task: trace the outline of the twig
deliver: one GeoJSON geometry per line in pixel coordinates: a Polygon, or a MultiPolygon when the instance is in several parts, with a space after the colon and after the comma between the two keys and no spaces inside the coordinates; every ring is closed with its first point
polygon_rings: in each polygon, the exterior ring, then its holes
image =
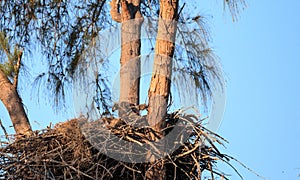
{"type": "Polygon", "coordinates": [[[7,140],[9,141],[8,134],[5,128],[2,123],[1,118],[0,121],[0,125],[2,129],[7,140]]]}
{"type": "MultiPolygon", "coordinates": [[[[94,148],[83,136],[79,130],[80,125],[73,123],[62,123],[53,129],[48,128],[32,137],[23,138],[8,145],[7,147],[0,149],[0,169],[3,169],[4,175],[0,174],[0,178],[7,179],[7,177],[12,177],[9,179],[23,179],[21,178],[35,179],[39,176],[50,179],[106,179],[110,178],[133,179],[141,179],[158,163],[164,164],[167,172],[172,172],[167,178],[174,179],[178,178],[199,180],[203,170],[210,171],[212,178],[218,178],[218,176],[228,179],[226,174],[217,169],[215,163],[221,161],[227,163],[231,167],[228,161],[232,158],[221,153],[214,144],[222,142],[222,138],[202,128],[201,124],[191,123],[193,130],[192,138],[183,143],[177,150],[151,165],[149,163],[141,164],[128,163],[115,160],[109,157],[101,150],[94,148]],[[201,141],[207,139],[207,144],[202,146],[201,141]]],[[[149,132],[155,135],[155,131],[150,128],[136,128],[124,123],[111,127],[106,133],[99,133],[99,128],[97,121],[89,127],[89,136],[99,139],[108,152],[112,147],[117,147],[120,145],[113,138],[124,138],[132,144],[146,146],[153,150],[152,155],[161,154],[155,142],[149,140],[149,132]]],[[[194,121],[196,116],[178,115],[185,112],[180,109],[179,114],[174,114],[178,119],[171,119],[168,125],[173,126],[171,123],[179,119],[188,122],[194,121]]]]}
{"type": "Polygon", "coordinates": [[[125,140],[126,139],[130,141],[138,144],[138,145],[143,146],[143,143],[140,142],[128,136],[125,136],[125,140]]]}
{"type": "Polygon", "coordinates": [[[50,160],[53,162],[57,163],[61,163],[66,166],[67,166],[71,169],[78,173],[83,175],[91,179],[96,179],[87,174],[77,169],[63,161],[63,162],[56,161],[54,160],[50,160]]]}
{"type": "Polygon", "coordinates": [[[244,164],[235,158],[226,154],[225,156],[228,158],[229,158],[235,161],[245,168],[246,169],[254,174],[258,177],[262,179],[266,180],[268,179],[260,175],[250,168],[248,167],[244,164]]]}
{"type": "Polygon", "coordinates": [[[198,149],[198,143],[196,143],[194,147],[192,149],[185,152],[176,156],[176,158],[182,157],[191,153],[197,149],[198,149]]]}
{"type": "Polygon", "coordinates": [[[179,12],[176,18],[175,17],[176,21],[179,19],[179,18],[182,11],[186,4],[187,3],[184,3],[180,10],[179,11],[179,12]]]}
{"type": "Polygon", "coordinates": [[[124,163],[121,162],[122,165],[128,169],[134,172],[141,173],[141,171],[134,169],[128,166],[124,163]]]}

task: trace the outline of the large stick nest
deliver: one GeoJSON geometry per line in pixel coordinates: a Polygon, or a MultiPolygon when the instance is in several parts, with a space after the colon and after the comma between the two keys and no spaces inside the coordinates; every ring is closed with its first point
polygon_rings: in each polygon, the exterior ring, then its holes
{"type": "MultiPolygon", "coordinates": [[[[79,118],[58,124],[53,128],[49,128],[41,131],[35,131],[33,136],[27,137],[15,137],[15,141],[6,145],[2,145],[0,149],[0,179],[145,179],[147,172],[153,168],[153,163],[131,163],[119,161],[112,158],[101,152],[87,140],[83,134],[81,122],[83,118],[79,118]]],[[[216,144],[222,144],[225,140],[221,137],[206,129],[199,123],[193,123],[192,130],[187,141],[181,142],[180,146],[171,154],[157,161],[164,164],[167,179],[201,179],[203,172],[207,172],[212,180],[215,177],[227,178],[223,173],[217,170],[216,163],[220,161],[229,163],[229,157],[223,154],[217,149],[216,144]]],[[[127,124],[123,121],[119,119],[111,117],[106,117],[91,123],[89,133],[96,132],[99,139],[109,137],[107,132],[125,140],[136,144],[140,146],[146,143],[151,143],[156,133],[150,128],[138,128],[127,124]],[[104,123],[109,131],[102,134],[97,131],[98,126],[95,124],[101,124],[102,128],[104,123]],[[109,122],[116,122],[112,127],[109,122]]],[[[169,115],[166,121],[168,128],[165,129],[165,134],[169,133],[177,122],[179,118],[191,121],[191,116],[179,116],[169,115]]]]}

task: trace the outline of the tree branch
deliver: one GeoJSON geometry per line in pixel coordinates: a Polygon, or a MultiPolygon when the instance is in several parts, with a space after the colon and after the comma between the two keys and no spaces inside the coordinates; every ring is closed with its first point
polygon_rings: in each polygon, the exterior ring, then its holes
{"type": "Polygon", "coordinates": [[[21,60],[23,52],[21,49],[20,52],[18,54],[18,58],[16,64],[14,68],[15,75],[14,76],[13,86],[16,90],[17,89],[18,81],[18,77],[21,64],[21,60]]]}
{"type": "Polygon", "coordinates": [[[122,22],[121,15],[119,11],[119,5],[120,7],[119,1],[121,0],[112,0],[110,3],[111,8],[110,13],[113,20],[119,23],[121,23],[122,22]]]}

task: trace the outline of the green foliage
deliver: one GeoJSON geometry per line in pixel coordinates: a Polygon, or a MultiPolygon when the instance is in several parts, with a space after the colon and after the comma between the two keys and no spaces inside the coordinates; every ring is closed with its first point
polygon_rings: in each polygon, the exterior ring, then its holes
{"type": "Polygon", "coordinates": [[[207,18],[199,13],[195,12],[193,14],[189,13],[190,5],[185,5],[186,9],[183,8],[182,13],[178,19],[179,23],[177,29],[177,37],[174,56],[175,63],[173,63],[173,75],[172,80],[179,92],[175,95],[180,97],[180,101],[189,100],[196,106],[197,105],[193,103],[197,103],[198,107],[204,110],[209,110],[207,108],[211,102],[213,93],[217,90],[222,91],[226,81],[223,78],[223,71],[218,58],[211,47],[211,40],[210,31],[207,18]],[[189,99],[192,97],[196,98],[199,100],[189,99]]]}
{"type": "MultiPolygon", "coordinates": [[[[54,1],[50,0],[40,1],[13,1],[5,0],[0,2],[0,32],[3,32],[9,39],[9,41],[19,45],[27,55],[34,50],[34,53],[42,53],[46,59],[48,65],[48,69],[37,77],[35,83],[41,86],[37,93],[43,98],[47,97],[54,107],[60,109],[59,105],[63,105],[65,98],[65,93],[70,86],[73,78],[73,75],[78,63],[78,58],[82,53],[88,44],[95,38],[99,31],[110,24],[108,6],[105,0],[90,0],[86,1],[72,0],[63,1],[59,0],[54,1]]],[[[13,71],[11,62],[7,62],[2,68],[9,74],[13,71]]],[[[30,59],[35,63],[40,63],[40,59],[30,59]]]]}
{"type": "Polygon", "coordinates": [[[0,53],[6,56],[6,58],[3,57],[0,62],[0,68],[8,77],[13,78],[18,72],[17,62],[18,62],[19,55],[21,51],[18,47],[19,46],[15,46],[11,54],[11,52],[9,43],[9,39],[5,36],[5,33],[1,32],[0,33],[0,53]],[[5,60],[6,59],[8,60],[5,60]]]}
{"type": "MultiPolygon", "coordinates": [[[[99,31],[113,25],[109,12],[108,0],[89,0],[85,1],[75,0],[68,0],[64,1],[58,0],[50,0],[38,1],[34,0],[26,1],[14,1],[4,0],[0,2],[0,31],[2,34],[1,51],[14,53],[5,53],[7,56],[7,61],[1,60],[1,70],[11,77],[14,76],[16,60],[15,56],[18,55],[19,50],[9,51],[8,41],[19,45],[15,48],[22,48],[27,54],[33,49],[43,53],[48,65],[48,69],[36,77],[34,90],[41,89],[40,94],[41,97],[48,97],[55,107],[59,109],[59,105],[64,102],[67,89],[72,86],[72,81],[79,77],[74,77],[74,73],[81,61],[80,57],[86,49],[90,43],[94,41],[99,31]]],[[[218,81],[221,74],[220,67],[210,65],[210,62],[216,58],[211,49],[208,42],[210,38],[207,29],[203,26],[205,22],[203,16],[187,17],[183,17],[183,15],[189,15],[191,12],[182,12],[179,16],[179,21],[189,24],[190,30],[179,30],[182,35],[185,39],[184,46],[187,47],[188,60],[182,62],[184,68],[180,70],[186,72],[193,76],[198,89],[204,100],[209,96],[214,85],[218,81]],[[197,32],[197,36],[190,36],[192,31],[197,32]]],[[[141,11],[144,17],[158,18],[159,10],[159,0],[151,0],[153,1],[141,0],[141,11]]],[[[224,6],[228,8],[234,20],[236,19],[241,9],[246,6],[244,0],[223,0],[224,6]]],[[[181,1],[188,5],[190,2],[181,1]]]]}

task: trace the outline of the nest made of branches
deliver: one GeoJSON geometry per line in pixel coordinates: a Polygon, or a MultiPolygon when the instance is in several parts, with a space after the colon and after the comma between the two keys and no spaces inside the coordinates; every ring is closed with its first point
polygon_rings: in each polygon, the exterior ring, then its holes
{"type": "MultiPolygon", "coordinates": [[[[35,131],[33,135],[29,137],[17,137],[14,142],[2,146],[0,150],[0,179],[145,179],[147,172],[153,168],[153,163],[139,163],[125,162],[111,158],[90,143],[91,138],[86,138],[82,131],[86,132],[85,128],[82,124],[84,118],[80,118],[70,120],[66,122],[58,124],[54,127],[39,131],[35,131]]],[[[230,157],[221,153],[215,144],[221,144],[226,141],[218,135],[206,129],[199,123],[192,123],[191,130],[188,135],[188,139],[182,142],[178,148],[172,153],[156,161],[163,163],[167,179],[200,179],[204,171],[209,172],[211,180],[218,176],[224,179],[228,179],[222,172],[218,171],[216,166],[217,162],[222,161],[229,164],[230,157]]],[[[89,123],[89,135],[94,134],[97,139],[105,139],[110,142],[109,134],[112,134],[119,138],[137,145],[141,146],[146,143],[151,143],[156,133],[150,127],[140,128],[130,125],[117,118],[109,117],[104,117],[102,119],[89,123]],[[108,130],[100,134],[99,128],[104,127],[108,130]],[[113,127],[111,122],[118,122],[113,124],[113,127]]],[[[167,125],[164,133],[169,134],[180,118],[190,122],[196,120],[191,116],[175,116],[171,114],[167,117],[166,121],[167,125]]],[[[109,152],[111,146],[105,146],[109,152]]]]}

